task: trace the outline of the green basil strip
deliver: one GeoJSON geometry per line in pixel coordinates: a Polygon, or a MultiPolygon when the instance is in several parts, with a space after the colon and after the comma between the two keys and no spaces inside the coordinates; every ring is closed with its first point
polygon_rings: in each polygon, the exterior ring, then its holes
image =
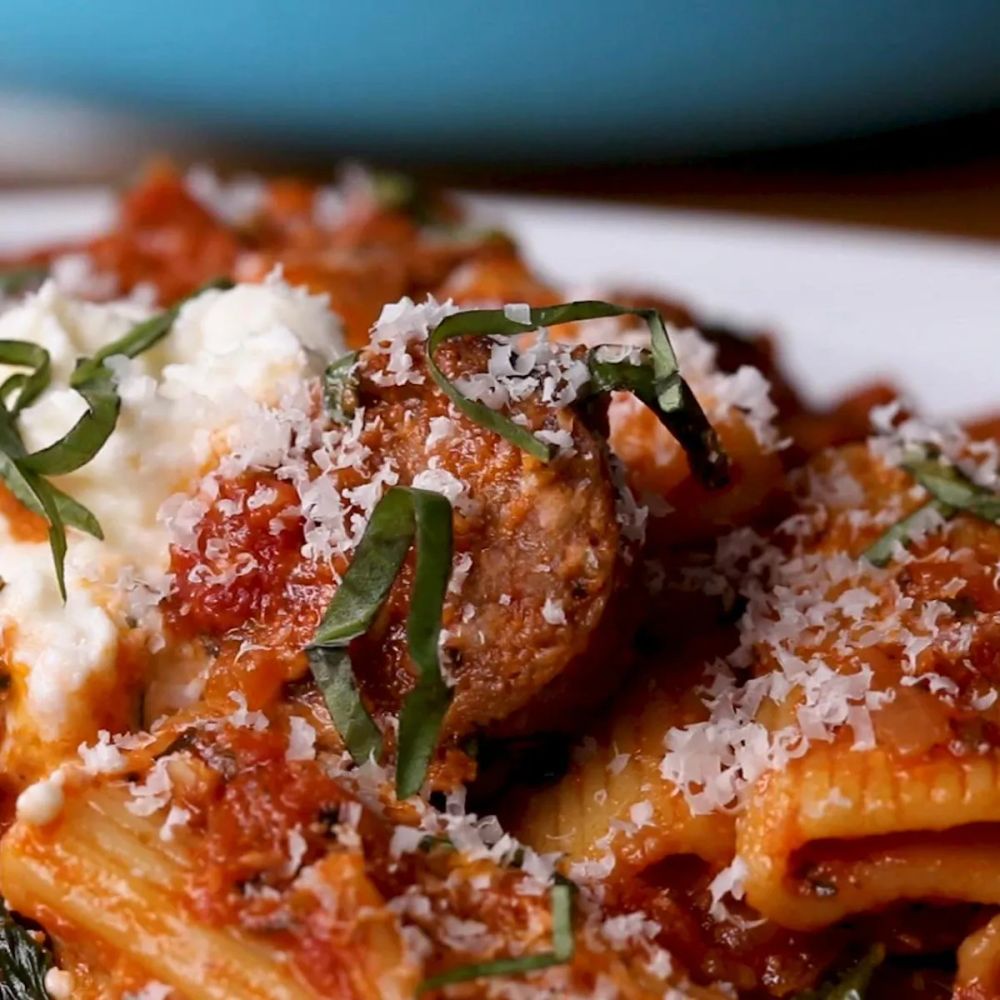
{"type": "Polygon", "coordinates": [[[586,393],[596,394],[614,391],[625,391],[632,394],[651,410],[685,450],[693,472],[700,481],[713,488],[724,486],[728,479],[728,463],[713,429],[691,414],[701,412],[698,404],[686,383],[678,382],[669,391],[676,391],[679,404],[676,409],[664,409],[657,394],[657,385],[650,352],[642,351],[638,365],[629,361],[601,361],[598,354],[599,348],[589,352],[587,361],[591,377],[586,393]]]}
{"type": "Polygon", "coordinates": [[[134,326],[127,334],[105,345],[93,357],[79,361],[70,380],[71,387],[78,388],[96,376],[107,359],[114,356],[134,358],[148,350],[169,334],[183,306],[189,301],[210,290],[228,290],[235,286],[229,278],[217,278],[208,282],[164,311],[134,326]]]}
{"type": "Polygon", "coordinates": [[[352,758],[360,764],[381,753],[381,734],[362,702],[353,673],[348,650],[351,641],[365,634],[386,599],[411,545],[413,536],[412,507],[404,492],[392,487],[380,500],[373,512],[352,560],[327,609],[307,652],[311,669],[336,726],[352,758]]]}
{"type": "Polygon", "coordinates": [[[397,798],[403,799],[417,793],[423,785],[431,758],[438,741],[442,723],[451,701],[451,693],[441,672],[438,646],[443,607],[452,564],[452,510],[450,502],[443,495],[423,490],[411,490],[416,539],[416,565],[407,628],[408,650],[418,672],[417,683],[405,700],[400,711],[396,779],[397,798]]]}
{"type": "Polygon", "coordinates": [[[36,288],[42,284],[48,276],[49,272],[48,267],[27,265],[20,267],[0,270],[0,295],[14,295],[36,288]]]}
{"type": "Polygon", "coordinates": [[[102,541],[104,537],[102,529],[96,517],[88,509],[53,485],[48,483],[49,491],[62,520],[68,526],[74,527],[102,541]]]}
{"type": "Polygon", "coordinates": [[[943,517],[950,518],[959,511],[963,511],[990,523],[1000,524],[1000,495],[974,482],[956,466],[933,456],[918,455],[902,462],[901,466],[933,499],[890,527],[862,556],[878,567],[885,566],[891,559],[895,541],[906,543],[923,513],[930,507],[936,508],[943,517]]]}
{"type": "Polygon", "coordinates": [[[506,318],[501,310],[469,310],[448,317],[429,334],[427,350],[427,364],[433,380],[455,406],[476,424],[495,433],[542,462],[550,462],[555,450],[551,445],[541,441],[528,429],[516,423],[501,413],[463,395],[436,364],[435,352],[444,341],[456,337],[494,335],[509,336],[530,332],[538,327],[534,325],[517,323],[506,318]]]}
{"type": "Polygon", "coordinates": [[[572,923],[573,885],[566,880],[558,878],[550,893],[552,916],[552,949],[546,952],[465,965],[450,969],[422,981],[417,988],[418,995],[448,985],[489,977],[517,975],[571,962],[575,950],[572,923]]]}
{"type": "MultiPolygon", "coordinates": [[[[60,499],[62,495],[43,479],[22,466],[25,450],[22,439],[12,416],[0,401],[0,478],[19,502],[27,509],[44,518],[48,524],[48,534],[58,586],[64,601],[66,597],[64,566],[67,546],[63,516],[64,505],[60,499]]],[[[90,514],[80,505],[75,505],[80,511],[69,509],[70,515],[75,517],[79,512],[90,514]]]]}
{"type": "Polygon", "coordinates": [[[580,301],[530,309],[530,322],[524,323],[507,318],[503,310],[469,310],[448,316],[429,334],[427,350],[428,367],[435,382],[458,409],[476,423],[498,434],[541,461],[549,461],[555,450],[528,430],[500,413],[464,396],[436,365],[435,352],[447,339],[469,336],[517,336],[545,327],[600,318],[634,316],[645,321],[650,330],[651,344],[647,357],[652,376],[625,374],[623,364],[595,361],[590,373],[607,386],[593,391],[608,391],[609,379],[613,373],[623,380],[621,387],[631,390],[631,383],[641,387],[646,395],[638,397],[653,409],[687,454],[693,473],[707,485],[714,488],[728,482],[728,460],[703,410],[683,378],[662,317],[654,309],[634,309],[599,301],[580,301]]]}
{"type": "Polygon", "coordinates": [[[60,506],[53,493],[53,488],[46,480],[27,470],[20,468],[20,464],[4,453],[0,453],[0,476],[14,495],[26,508],[43,517],[48,525],[48,537],[61,598],[65,601],[67,596],[65,582],[65,561],[67,546],[65,527],[60,506]]]}
{"type": "Polygon", "coordinates": [[[952,508],[964,511],[991,523],[1000,523],[1000,495],[972,481],[956,466],[935,458],[918,458],[902,462],[902,468],[907,472],[940,503],[952,508]]]}
{"type": "Polygon", "coordinates": [[[108,369],[101,367],[85,382],[76,385],[75,389],[85,400],[89,409],[62,438],[50,446],[26,456],[20,463],[23,467],[45,476],[66,475],[89,463],[101,449],[114,430],[120,410],[121,400],[114,383],[113,375],[108,369]]]}
{"type": "Polygon", "coordinates": [[[945,519],[953,515],[953,509],[935,500],[931,500],[889,527],[862,555],[868,562],[880,568],[885,566],[891,561],[896,543],[907,544],[915,527],[924,517],[929,509],[937,509],[945,519]]]}
{"type": "Polygon", "coordinates": [[[816,989],[797,994],[793,1000],[864,1000],[872,977],[877,967],[884,961],[886,952],[883,945],[876,943],[865,956],[835,979],[816,989]]]}
{"type": "Polygon", "coordinates": [[[407,629],[410,652],[418,671],[417,685],[402,704],[397,769],[397,793],[404,798],[421,787],[437,739],[449,696],[440,672],[437,649],[443,603],[451,566],[451,507],[447,499],[433,492],[404,487],[391,487],[375,507],[359,545],[307,651],[312,671],[337,727],[352,758],[360,764],[382,749],[378,729],[362,702],[351,667],[348,649],[351,641],[365,635],[386,599],[411,546],[416,538],[417,560],[407,629]]]}
{"type": "Polygon", "coordinates": [[[45,986],[45,977],[52,964],[50,954],[7,908],[0,898],[0,1000],[49,1000],[49,994],[45,986]]]}
{"type": "Polygon", "coordinates": [[[29,367],[33,369],[30,374],[16,373],[8,377],[0,386],[0,401],[7,407],[9,396],[16,391],[18,396],[10,412],[15,416],[24,408],[33,402],[49,384],[51,372],[50,357],[49,352],[39,345],[24,341],[0,340],[0,364],[22,367],[29,367]]]}
{"type": "Polygon", "coordinates": [[[359,352],[355,351],[347,354],[333,362],[325,369],[323,379],[324,404],[327,413],[336,424],[347,424],[353,418],[357,405],[357,379],[355,373],[359,352]]]}
{"type": "Polygon", "coordinates": [[[323,695],[335,726],[340,734],[353,760],[360,765],[373,757],[377,759],[381,755],[382,740],[380,731],[364,705],[354,677],[350,656],[346,647],[326,646],[309,646],[307,650],[307,659],[316,683],[323,695]]]}
{"type": "Polygon", "coordinates": [[[590,374],[590,381],[587,388],[589,393],[598,394],[613,391],[628,391],[648,405],[655,402],[655,382],[651,362],[651,353],[643,349],[638,356],[638,364],[629,360],[613,361],[600,360],[599,353],[600,348],[595,348],[589,352],[587,363],[590,374]]]}

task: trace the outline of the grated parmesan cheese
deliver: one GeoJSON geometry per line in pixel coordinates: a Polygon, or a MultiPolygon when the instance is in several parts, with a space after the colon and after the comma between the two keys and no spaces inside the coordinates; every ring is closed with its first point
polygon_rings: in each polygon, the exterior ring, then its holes
{"type": "Polygon", "coordinates": [[[148,772],[143,783],[130,785],[131,800],[125,804],[128,810],[138,816],[150,816],[166,807],[172,794],[172,782],[168,770],[169,757],[161,757],[148,772]]]}
{"type": "Polygon", "coordinates": [[[565,625],[567,621],[564,609],[562,603],[551,598],[547,597],[543,605],[542,612],[543,619],[548,623],[554,625],[565,625]]]}
{"type": "Polygon", "coordinates": [[[290,762],[312,760],[316,757],[315,743],[317,736],[315,728],[305,719],[300,716],[291,716],[289,720],[289,737],[288,746],[285,753],[285,759],[290,762]]]}
{"type": "Polygon", "coordinates": [[[97,742],[92,746],[82,743],[78,746],[78,754],[82,762],[83,770],[87,773],[93,775],[104,773],[117,773],[125,769],[127,762],[116,744],[111,741],[110,733],[106,730],[99,730],[97,742]]]}

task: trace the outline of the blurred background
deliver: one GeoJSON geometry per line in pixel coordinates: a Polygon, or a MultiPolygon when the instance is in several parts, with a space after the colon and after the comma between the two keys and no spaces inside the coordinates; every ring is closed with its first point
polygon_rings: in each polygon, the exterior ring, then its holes
{"type": "Polygon", "coordinates": [[[181,0],[156,6],[127,0],[4,0],[0,52],[0,188],[127,180],[154,154],[167,152],[181,162],[206,161],[230,170],[299,171],[328,178],[338,157],[362,158],[464,188],[583,196],[905,228],[996,240],[1000,236],[1000,4],[993,0],[717,0],[713,3],[571,0],[473,5],[464,0],[337,2],[333,0],[181,0]]]}

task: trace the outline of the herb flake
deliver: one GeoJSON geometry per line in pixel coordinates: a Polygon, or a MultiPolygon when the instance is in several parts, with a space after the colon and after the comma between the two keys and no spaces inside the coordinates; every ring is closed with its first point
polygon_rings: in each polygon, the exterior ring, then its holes
{"type": "Polygon", "coordinates": [[[0,898],[0,978],[0,1000],[50,1000],[44,982],[46,973],[52,966],[51,955],[7,908],[5,902],[0,898]]]}
{"type": "Polygon", "coordinates": [[[420,791],[452,696],[440,670],[438,647],[442,610],[452,563],[452,507],[441,494],[409,487],[392,487],[379,500],[348,568],[307,651],[310,667],[351,757],[360,764],[381,752],[381,733],[362,702],[348,652],[351,641],[365,635],[385,601],[412,544],[416,545],[416,566],[407,625],[408,648],[417,671],[417,683],[404,700],[400,713],[395,791],[401,800],[420,791]]]}

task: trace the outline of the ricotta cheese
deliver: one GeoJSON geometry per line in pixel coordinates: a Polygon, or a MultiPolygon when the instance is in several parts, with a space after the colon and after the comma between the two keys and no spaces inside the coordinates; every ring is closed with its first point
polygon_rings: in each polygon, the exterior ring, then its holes
{"type": "MultiPolygon", "coordinates": [[[[116,429],[98,455],[80,470],[53,481],[94,513],[106,534],[103,543],[70,529],[66,571],[68,600],[61,602],[47,541],[26,540],[0,515],[0,633],[15,682],[4,753],[17,753],[16,746],[95,738],[86,727],[94,714],[87,698],[98,699],[113,684],[121,636],[129,625],[156,626],[155,602],[167,591],[172,494],[190,488],[217,454],[226,450],[229,431],[264,406],[271,406],[345,350],[339,321],[324,298],[286,284],[278,271],[262,284],[208,291],[183,306],[170,334],[137,359],[109,358],[123,403],[116,429]]],[[[20,425],[29,451],[59,440],[86,409],[82,400],[67,384],[76,361],[124,334],[151,313],[133,300],[98,304],[77,300],[49,281],[41,290],[0,315],[0,338],[35,342],[50,351],[52,370],[51,387],[21,414],[20,425]]],[[[13,371],[0,365],[0,381],[13,371]]]]}

